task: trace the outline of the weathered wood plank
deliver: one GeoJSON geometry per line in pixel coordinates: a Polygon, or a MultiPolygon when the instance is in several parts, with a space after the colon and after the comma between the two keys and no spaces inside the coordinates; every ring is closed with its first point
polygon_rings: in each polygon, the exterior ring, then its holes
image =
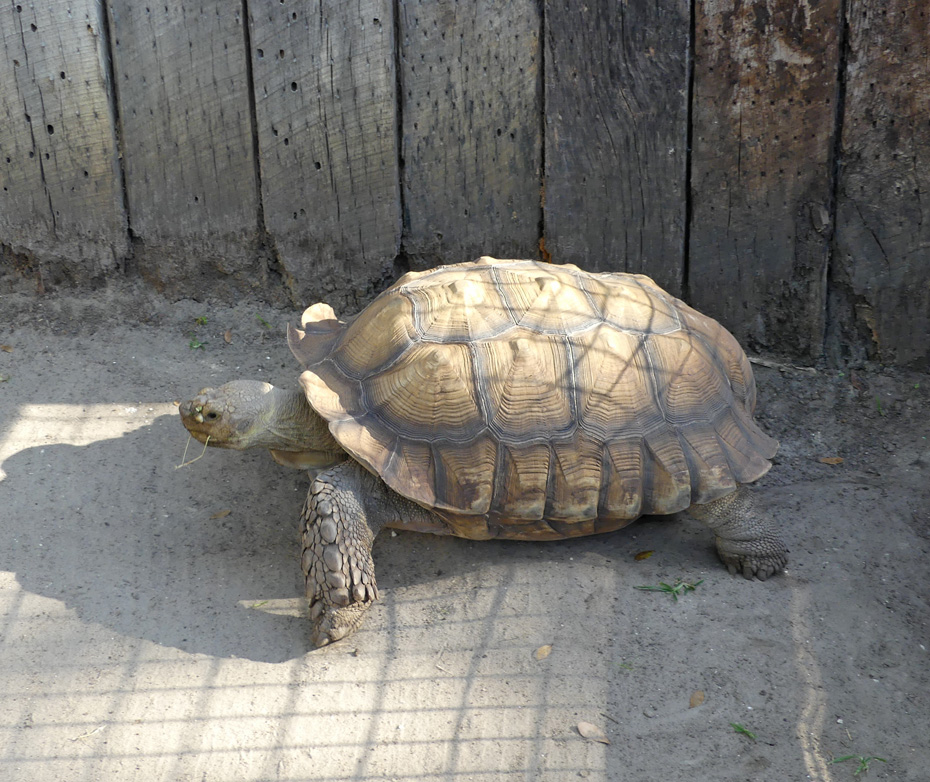
{"type": "Polygon", "coordinates": [[[691,302],[726,325],[749,348],[788,354],[808,360],[821,354],[823,337],[828,240],[831,233],[831,162],[838,84],[838,16],[840,0],[798,3],[791,2],[734,4],[697,0],[696,12],[693,120],[692,215],[690,230],[689,286],[691,302]]]}
{"type": "Polygon", "coordinates": [[[930,360],[930,103],[930,9],[923,0],[852,0],[849,5],[849,40],[834,258],[831,279],[831,311],[836,319],[829,344],[836,359],[857,358],[855,343],[867,346],[866,355],[888,363],[927,367],[930,360]]]}
{"type": "Polygon", "coordinates": [[[0,242],[14,252],[31,258],[40,282],[54,284],[62,279],[83,284],[117,270],[126,255],[128,240],[112,114],[108,94],[101,10],[94,0],[76,0],[71,3],[8,3],[0,13],[0,32],[3,48],[0,69],[0,115],[3,119],[0,141],[0,242]]]}
{"type": "Polygon", "coordinates": [[[354,309],[393,275],[393,264],[400,245],[400,192],[398,165],[393,11],[391,0],[305,0],[285,3],[251,3],[252,55],[265,222],[296,298],[306,303],[324,298],[339,310],[354,309]]]}
{"type": "Polygon", "coordinates": [[[236,281],[235,288],[259,283],[256,253],[258,234],[257,176],[253,150],[244,27],[239,5],[217,0],[144,4],[130,0],[109,1],[112,46],[131,228],[138,242],[134,251],[140,271],[157,286],[191,295],[219,291],[215,284],[236,281]]]}
{"type": "Polygon", "coordinates": [[[448,0],[400,0],[398,4],[400,33],[404,226],[404,248],[413,268],[474,259],[484,253],[504,257],[537,257],[541,223],[542,99],[540,85],[540,9],[534,0],[480,0],[458,3],[448,0]]]}
{"type": "Polygon", "coordinates": [[[554,261],[576,263],[587,269],[644,272],[675,294],[680,293],[683,274],[687,146],[690,3],[684,0],[662,3],[597,3],[586,5],[570,0],[546,1],[545,72],[546,108],[545,245],[554,261]]]}

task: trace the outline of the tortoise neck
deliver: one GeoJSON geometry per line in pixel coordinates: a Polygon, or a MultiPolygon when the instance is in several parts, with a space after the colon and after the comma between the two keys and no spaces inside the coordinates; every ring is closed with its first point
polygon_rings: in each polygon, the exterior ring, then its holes
{"type": "Polygon", "coordinates": [[[259,444],[278,451],[291,452],[320,452],[324,454],[343,455],[343,450],[330,433],[327,422],[312,409],[302,391],[291,390],[274,387],[266,396],[264,406],[265,418],[263,430],[268,440],[259,444]]]}

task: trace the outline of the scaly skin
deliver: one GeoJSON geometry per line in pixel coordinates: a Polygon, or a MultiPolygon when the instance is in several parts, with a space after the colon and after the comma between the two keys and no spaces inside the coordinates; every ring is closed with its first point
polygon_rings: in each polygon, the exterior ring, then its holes
{"type": "Polygon", "coordinates": [[[429,523],[437,523],[434,514],[393,492],[379,479],[354,462],[348,461],[319,473],[312,483],[301,515],[302,563],[308,600],[312,643],[318,647],[341,639],[355,631],[361,623],[367,610],[378,596],[371,550],[375,537],[385,524],[431,517],[429,523]]]}
{"type": "Polygon", "coordinates": [[[715,532],[718,555],[731,574],[741,573],[747,580],[754,577],[764,581],[770,576],[784,569],[787,563],[788,548],[775,533],[776,526],[773,519],[756,505],[752,492],[741,486],[736,491],[710,503],[692,506],[689,510],[690,514],[703,522],[715,532]]]}

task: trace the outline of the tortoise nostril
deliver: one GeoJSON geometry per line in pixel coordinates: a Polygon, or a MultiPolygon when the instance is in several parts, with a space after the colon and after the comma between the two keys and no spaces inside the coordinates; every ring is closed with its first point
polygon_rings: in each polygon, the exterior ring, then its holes
{"type": "Polygon", "coordinates": [[[212,412],[207,413],[205,417],[209,420],[214,420],[218,418],[218,414],[216,412],[210,411],[212,412]]]}

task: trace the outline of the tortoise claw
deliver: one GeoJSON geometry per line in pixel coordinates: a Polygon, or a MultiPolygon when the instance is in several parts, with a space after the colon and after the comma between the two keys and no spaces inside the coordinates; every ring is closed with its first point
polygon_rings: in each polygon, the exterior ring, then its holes
{"type": "Polygon", "coordinates": [[[748,580],[756,579],[760,581],[765,581],[770,577],[783,570],[787,563],[787,558],[783,556],[769,557],[756,557],[745,555],[721,554],[720,557],[730,574],[734,576],[739,575],[748,580]]]}
{"type": "Polygon", "coordinates": [[[311,606],[310,612],[311,620],[311,641],[315,647],[319,648],[340,640],[354,632],[361,624],[367,610],[373,601],[358,602],[345,607],[339,607],[331,605],[325,605],[322,600],[317,600],[311,606]]]}

